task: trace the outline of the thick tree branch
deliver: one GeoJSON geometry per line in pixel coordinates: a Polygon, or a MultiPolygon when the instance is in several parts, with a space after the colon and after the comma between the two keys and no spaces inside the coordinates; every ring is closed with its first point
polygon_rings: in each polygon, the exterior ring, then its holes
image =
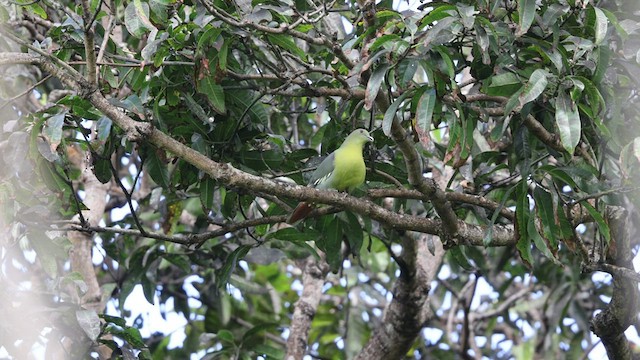
{"type": "MultiPolygon", "coordinates": [[[[475,195],[453,192],[445,192],[446,199],[452,202],[463,203],[479,206],[494,211],[500,209],[500,215],[512,221],[516,218],[514,212],[503,207],[501,208],[499,204],[484,197],[475,195]]],[[[368,189],[367,195],[373,198],[382,198],[386,197],[412,199],[420,199],[427,202],[429,199],[426,195],[416,190],[406,189],[368,189]]]]}
{"type": "MultiPolygon", "coordinates": [[[[601,339],[610,359],[628,360],[632,358],[631,348],[624,332],[630,325],[634,324],[638,315],[639,301],[637,281],[614,272],[613,277],[613,294],[609,305],[591,320],[591,330],[601,339]]],[[[629,217],[627,211],[618,207],[611,207],[606,209],[605,214],[611,229],[611,243],[606,261],[622,268],[633,269],[633,252],[631,251],[629,217]]]]}
{"type": "Polygon", "coordinates": [[[311,323],[314,317],[321,298],[325,278],[329,270],[328,264],[324,261],[319,261],[310,255],[304,262],[304,269],[302,277],[303,290],[301,295],[296,303],[291,321],[290,332],[287,341],[285,360],[292,360],[302,359],[307,353],[309,331],[311,327],[311,323]]]}
{"type": "MultiPolygon", "coordinates": [[[[71,270],[80,273],[84,281],[87,285],[87,291],[80,300],[79,303],[83,308],[95,311],[98,314],[103,313],[106,305],[106,298],[102,297],[102,292],[93,263],[92,251],[94,246],[94,240],[93,235],[80,231],[68,231],[68,237],[73,245],[69,255],[71,266],[71,270]]],[[[109,184],[103,184],[96,177],[93,172],[88,170],[85,158],[79,157],[79,162],[74,164],[77,168],[82,170],[82,175],[80,180],[84,187],[85,198],[83,202],[89,209],[82,211],[82,217],[86,219],[86,223],[91,226],[99,224],[104,214],[107,201],[107,192],[109,188],[109,184]]],[[[100,354],[100,358],[107,358],[111,356],[112,350],[108,347],[104,345],[99,345],[97,350],[100,354]]]]}
{"type": "Polygon", "coordinates": [[[444,248],[440,242],[436,242],[435,253],[431,254],[427,244],[429,235],[419,235],[418,239],[412,238],[408,233],[402,243],[403,251],[401,257],[405,267],[394,285],[393,294],[393,299],[386,309],[380,326],[378,326],[367,343],[355,359],[359,360],[370,359],[400,359],[404,357],[427,320],[429,315],[428,298],[431,281],[435,279],[445,254],[444,248]]]}

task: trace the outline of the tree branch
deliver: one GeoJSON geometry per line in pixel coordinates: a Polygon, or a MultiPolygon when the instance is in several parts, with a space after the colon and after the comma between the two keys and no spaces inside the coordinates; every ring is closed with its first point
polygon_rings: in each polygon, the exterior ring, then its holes
{"type": "MultiPolygon", "coordinates": [[[[484,197],[475,195],[453,192],[445,192],[446,199],[452,202],[464,203],[479,206],[494,211],[500,208],[500,215],[512,221],[516,218],[514,212],[503,207],[501,208],[499,204],[484,197]]],[[[394,198],[417,199],[427,201],[430,199],[425,195],[417,190],[405,189],[369,189],[367,195],[373,198],[381,198],[390,197],[394,198]]]]}
{"type": "Polygon", "coordinates": [[[381,325],[377,327],[367,343],[355,358],[356,360],[373,359],[399,359],[404,357],[409,350],[430,314],[427,300],[430,289],[430,283],[436,276],[445,254],[444,248],[439,241],[435,247],[435,254],[431,254],[428,248],[429,235],[418,235],[417,239],[412,238],[410,234],[406,234],[403,240],[403,252],[401,257],[406,267],[394,284],[393,299],[385,310],[381,325]]]}
{"type": "MultiPolygon", "coordinates": [[[[613,273],[613,294],[609,305],[591,320],[591,330],[601,339],[610,359],[628,360],[632,358],[632,352],[624,332],[628,327],[634,323],[638,315],[639,301],[637,280],[623,276],[617,271],[613,273]]],[[[611,241],[607,261],[618,267],[629,269],[633,269],[633,252],[631,251],[629,218],[627,210],[617,207],[610,207],[605,210],[605,217],[610,225],[611,231],[611,241]]]]}
{"type": "Polygon", "coordinates": [[[295,305],[290,328],[290,333],[287,342],[285,360],[291,360],[301,359],[306,355],[307,351],[309,330],[319,304],[325,279],[329,269],[329,265],[324,261],[317,261],[314,257],[310,256],[305,261],[302,279],[303,287],[302,293],[295,305]]]}
{"type": "MultiPolygon", "coordinates": [[[[84,36],[85,57],[87,62],[87,81],[95,87],[97,84],[97,73],[94,32],[93,27],[93,16],[91,12],[91,8],[88,0],[81,0],[83,24],[84,36]]],[[[108,38],[108,33],[104,35],[108,38]]]]}

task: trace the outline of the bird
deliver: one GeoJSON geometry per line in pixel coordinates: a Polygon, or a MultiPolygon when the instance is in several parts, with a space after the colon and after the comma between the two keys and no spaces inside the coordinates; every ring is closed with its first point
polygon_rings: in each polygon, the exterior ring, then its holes
{"type": "MultiPolygon", "coordinates": [[[[334,189],[338,191],[351,191],[363,183],[365,179],[366,171],[363,155],[363,149],[366,143],[373,142],[373,139],[367,130],[360,128],[350,133],[339,148],[326,157],[320,164],[313,173],[309,182],[309,186],[313,186],[317,189],[334,189]]],[[[305,218],[310,213],[313,208],[309,203],[304,202],[300,202],[290,215],[287,221],[289,224],[293,224],[305,218]]]]}

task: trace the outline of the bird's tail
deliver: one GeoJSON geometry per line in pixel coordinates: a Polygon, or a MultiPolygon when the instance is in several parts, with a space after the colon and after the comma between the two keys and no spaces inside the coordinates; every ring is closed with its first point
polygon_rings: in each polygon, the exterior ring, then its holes
{"type": "Polygon", "coordinates": [[[309,204],[305,202],[300,202],[296,208],[293,211],[287,221],[287,223],[292,224],[293,224],[307,217],[309,214],[313,209],[313,207],[309,204]]]}

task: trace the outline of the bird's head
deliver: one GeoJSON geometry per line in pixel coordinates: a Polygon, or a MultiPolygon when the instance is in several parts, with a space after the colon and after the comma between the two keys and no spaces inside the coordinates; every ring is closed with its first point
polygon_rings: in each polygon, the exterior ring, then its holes
{"type": "Polygon", "coordinates": [[[374,139],[371,136],[367,130],[361,128],[355,130],[346,138],[345,143],[357,143],[363,145],[367,143],[368,142],[373,142],[374,139]]]}

